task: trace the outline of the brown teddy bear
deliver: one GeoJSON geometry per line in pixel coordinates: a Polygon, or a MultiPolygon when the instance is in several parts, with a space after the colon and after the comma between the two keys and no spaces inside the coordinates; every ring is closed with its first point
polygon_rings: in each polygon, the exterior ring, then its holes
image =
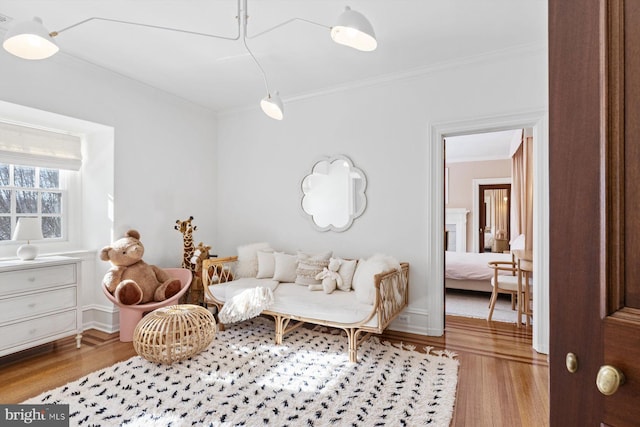
{"type": "Polygon", "coordinates": [[[124,305],[132,305],[156,301],[163,301],[178,293],[181,289],[181,283],[179,279],[172,278],[163,270],[156,266],[148,264],[142,260],[144,248],[139,239],[141,234],[135,230],[128,230],[124,237],[116,241],[110,246],[104,247],[101,252],[100,257],[103,261],[110,261],[113,266],[106,274],[103,280],[103,284],[116,299],[120,303],[124,305]]]}

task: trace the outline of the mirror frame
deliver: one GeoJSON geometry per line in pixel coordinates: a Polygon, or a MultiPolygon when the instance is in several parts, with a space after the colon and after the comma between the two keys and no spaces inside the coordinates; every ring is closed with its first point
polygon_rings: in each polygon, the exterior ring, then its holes
{"type": "Polygon", "coordinates": [[[366,191],[367,187],[367,179],[365,173],[359,168],[355,167],[350,158],[344,155],[337,155],[330,157],[323,157],[314,163],[309,174],[305,175],[301,182],[300,187],[302,194],[300,205],[303,213],[309,220],[315,229],[323,232],[327,231],[342,232],[350,228],[354,220],[362,215],[366,209],[367,201],[366,191]],[[313,214],[308,212],[304,208],[304,200],[307,195],[304,190],[305,182],[309,177],[313,176],[316,168],[321,163],[326,162],[330,164],[338,161],[343,161],[347,163],[351,172],[356,172],[361,176],[362,182],[362,189],[353,197],[358,197],[361,202],[358,206],[358,210],[349,216],[349,220],[344,226],[338,227],[332,224],[322,227],[315,222],[313,214]]]}

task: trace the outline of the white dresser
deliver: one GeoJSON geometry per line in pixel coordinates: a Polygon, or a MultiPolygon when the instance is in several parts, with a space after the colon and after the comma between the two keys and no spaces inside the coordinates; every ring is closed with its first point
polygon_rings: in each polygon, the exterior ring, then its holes
{"type": "Polygon", "coordinates": [[[0,356],[12,353],[72,335],[76,335],[77,347],[80,348],[82,335],[82,315],[79,280],[80,260],[68,257],[53,256],[37,258],[31,261],[12,260],[8,261],[0,261],[0,356]]]}

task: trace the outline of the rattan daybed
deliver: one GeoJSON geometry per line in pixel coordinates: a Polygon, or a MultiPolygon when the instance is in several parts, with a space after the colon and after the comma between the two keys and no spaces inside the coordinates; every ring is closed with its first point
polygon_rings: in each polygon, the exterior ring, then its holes
{"type": "Polygon", "coordinates": [[[263,310],[262,314],[270,316],[275,320],[275,341],[278,345],[282,344],[284,335],[306,323],[309,323],[342,329],[347,333],[349,348],[349,361],[357,362],[357,349],[360,343],[367,339],[371,333],[381,334],[408,304],[409,263],[400,263],[400,270],[392,270],[373,275],[373,285],[375,292],[372,306],[355,300],[355,292],[338,291],[328,294],[321,292],[311,292],[304,287],[294,283],[276,282],[270,279],[234,279],[234,269],[238,257],[214,258],[203,261],[202,275],[205,292],[205,302],[221,310],[226,301],[225,295],[238,287],[265,286],[273,289],[274,303],[267,309],[263,310]]]}

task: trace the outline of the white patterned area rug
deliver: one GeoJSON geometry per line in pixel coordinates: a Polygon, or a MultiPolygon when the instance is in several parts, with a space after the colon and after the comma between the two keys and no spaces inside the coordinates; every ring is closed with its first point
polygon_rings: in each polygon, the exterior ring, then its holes
{"type": "Polygon", "coordinates": [[[359,347],[357,364],[348,361],[346,336],[300,328],[286,335],[282,346],[274,345],[274,323],[266,318],[256,318],[230,326],[218,333],[209,348],[187,360],[169,365],[153,363],[137,356],[30,399],[26,403],[58,403],[70,405],[70,425],[93,426],[364,426],[448,426],[452,417],[456,390],[459,363],[452,352],[427,349],[428,355],[406,347],[400,348],[371,338],[359,347]]]}

